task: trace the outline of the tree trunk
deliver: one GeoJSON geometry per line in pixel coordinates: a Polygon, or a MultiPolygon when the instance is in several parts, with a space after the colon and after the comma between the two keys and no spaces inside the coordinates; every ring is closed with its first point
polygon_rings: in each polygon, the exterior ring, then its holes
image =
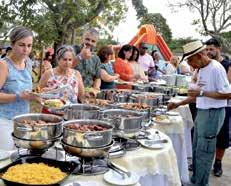
{"type": "Polygon", "coordinates": [[[76,36],[76,31],[73,27],[72,31],[71,40],[71,44],[74,45],[75,44],[76,36]]]}

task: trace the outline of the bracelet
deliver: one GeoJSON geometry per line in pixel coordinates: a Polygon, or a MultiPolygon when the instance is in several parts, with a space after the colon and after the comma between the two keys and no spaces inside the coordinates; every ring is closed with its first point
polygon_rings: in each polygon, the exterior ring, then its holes
{"type": "Polygon", "coordinates": [[[16,102],[20,101],[21,99],[19,94],[17,92],[16,94],[16,102]]]}

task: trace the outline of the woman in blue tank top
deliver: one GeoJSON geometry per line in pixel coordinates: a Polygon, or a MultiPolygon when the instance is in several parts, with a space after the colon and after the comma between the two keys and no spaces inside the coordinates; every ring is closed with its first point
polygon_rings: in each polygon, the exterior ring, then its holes
{"type": "Polygon", "coordinates": [[[24,114],[29,112],[29,101],[35,98],[29,93],[32,89],[31,62],[28,57],[32,49],[33,33],[25,27],[20,26],[14,28],[10,33],[9,37],[11,42],[12,52],[9,57],[0,60],[0,115],[0,129],[1,133],[0,142],[0,149],[11,150],[14,146],[11,135],[13,131],[13,125],[12,118],[17,115],[24,114]]]}

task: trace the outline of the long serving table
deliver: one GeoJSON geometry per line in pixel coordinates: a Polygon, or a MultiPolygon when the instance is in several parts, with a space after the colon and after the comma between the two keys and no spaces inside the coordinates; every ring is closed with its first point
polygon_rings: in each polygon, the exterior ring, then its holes
{"type": "MultiPolygon", "coordinates": [[[[135,186],[151,186],[155,185],[162,186],[181,186],[180,178],[177,166],[177,162],[175,152],[171,141],[169,137],[164,134],[160,132],[161,136],[168,140],[168,142],[164,144],[164,148],[160,149],[149,149],[141,147],[134,151],[128,151],[124,156],[120,158],[112,159],[112,163],[113,162],[128,169],[129,171],[134,172],[140,176],[139,183],[135,186]]],[[[72,175],[61,185],[63,186],[66,184],[73,182],[77,182],[82,186],[108,186],[111,184],[106,183],[103,178],[103,175],[90,176],[76,175],[72,175]]],[[[4,161],[0,161],[0,168],[10,163],[10,159],[4,161]]],[[[0,179],[0,185],[3,186],[3,183],[0,179]]],[[[155,129],[151,129],[151,132],[155,132],[155,129]]]]}

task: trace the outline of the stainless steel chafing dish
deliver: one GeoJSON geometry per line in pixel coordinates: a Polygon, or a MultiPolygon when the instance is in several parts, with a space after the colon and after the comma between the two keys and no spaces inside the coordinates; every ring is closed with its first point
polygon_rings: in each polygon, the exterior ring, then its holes
{"type": "Polygon", "coordinates": [[[97,120],[72,120],[70,121],[64,122],[63,127],[64,127],[63,132],[63,142],[68,145],[86,148],[96,148],[106,146],[110,144],[112,140],[112,133],[113,127],[108,123],[103,121],[97,120]]]}
{"type": "Polygon", "coordinates": [[[64,109],[64,116],[63,116],[65,120],[78,119],[98,119],[99,115],[99,110],[101,109],[97,106],[85,104],[73,104],[66,106],[64,109]]]}
{"type": "Polygon", "coordinates": [[[62,134],[62,125],[63,121],[62,117],[50,114],[31,113],[29,114],[25,114],[17,116],[13,118],[14,125],[14,129],[13,133],[16,138],[30,140],[49,140],[54,139],[58,137],[62,134]]]}

